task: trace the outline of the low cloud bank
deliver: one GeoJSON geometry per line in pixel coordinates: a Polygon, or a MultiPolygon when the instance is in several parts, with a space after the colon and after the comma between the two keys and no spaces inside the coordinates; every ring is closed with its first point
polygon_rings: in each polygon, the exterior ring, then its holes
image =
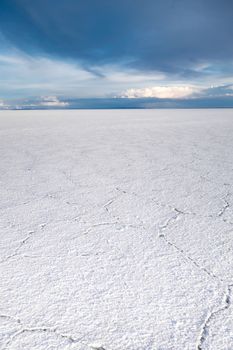
{"type": "Polygon", "coordinates": [[[10,107],[6,104],[5,103],[3,100],[0,100],[0,110],[4,109],[4,110],[9,108],[10,107]]]}
{"type": "Polygon", "coordinates": [[[155,87],[136,89],[129,89],[123,92],[120,96],[120,97],[125,98],[161,98],[159,99],[167,98],[176,99],[189,97],[193,95],[194,94],[200,93],[201,89],[196,87],[190,86],[155,86],[155,87]]]}
{"type": "Polygon", "coordinates": [[[46,96],[42,97],[43,101],[39,104],[42,106],[49,107],[66,107],[70,104],[68,102],[60,101],[57,96],[46,96]]]}

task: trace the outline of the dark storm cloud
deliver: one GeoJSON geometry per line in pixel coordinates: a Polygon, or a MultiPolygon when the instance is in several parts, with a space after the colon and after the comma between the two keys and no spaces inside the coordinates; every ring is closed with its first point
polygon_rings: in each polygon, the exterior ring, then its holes
{"type": "Polygon", "coordinates": [[[233,47],[232,43],[233,31],[233,0],[120,0],[116,1],[102,0],[0,0],[0,29],[6,38],[15,45],[29,52],[45,53],[76,60],[90,68],[99,64],[125,62],[132,67],[138,67],[144,70],[161,70],[172,73],[177,73],[185,77],[199,75],[201,71],[193,69],[196,64],[203,61],[212,62],[230,62],[233,58],[233,47]]]}

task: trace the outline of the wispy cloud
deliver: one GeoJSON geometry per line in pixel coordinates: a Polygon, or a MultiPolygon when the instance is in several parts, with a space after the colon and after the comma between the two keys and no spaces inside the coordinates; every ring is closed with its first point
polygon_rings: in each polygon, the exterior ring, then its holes
{"type": "Polygon", "coordinates": [[[133,98],[146,98],[163,99],[162,104],[167,97],[174,103],[175,99],[182,99],[220,96],[231,97],[232,91],[228,85],[233,84],[233,48],[231,44],[233,33],[233,23],[232,18],[233,0],[209,0],[181,1],[147,0],[143,2],[132,0],[120,0],[111,2],[111,6],[106,6],[107,1],[90,0],[78,1],[57,0],[55,9],[52,1],[44,0],[36,1],[22,0],[5,0],[0,3],[0,99],[37,101],[43,107],[64,106],[67,100],[87,98],[111,98],[115,96],[129,98],[133,104],[133,98]],[[39,101],[38,96],[57,97],[47,101],[39,101]],[[211,89],[211,85],[218,86],[211,89]]]}
{"type": "Polygon", "coordinates": [[[122,62],[122,64],[114,65],[107,64],[100,66],[94,67],[92,71],[101,76],[107,80],[116,83],[126,84],[141,83],[149,83],[157,81],[163,81],[167,79],[167,75],[163,72],[159,71],[145,72],[127,67],[128,62],[122,62]]]}
{"type": "Polygon", "coordinates": [[[73,62],[67,62],[52,58],[40,56],[34,56],[34,57],[26,55],[21,52],[15,52],[0,54],[0,73],[1,79],[0,92],[0,96],[7,98],[8,97],[22,97],[35,96],[41,94],[45,95],[56,94],[69,94],[77,89],[77,93],[81,93],[85,84],[95,79],[94,75],[88,72],[73,62]]]}
{"type": "MultiPolygon", "coordinates": [[[[0,51],[0,76],[1,80],[0,89],[0,99],[6,101],[0,105],[0,109],[7,109],[13,100],[23,101],[23,107],[26,100],[32,101],[32,108],[38,107],[64,108],[69,106],[67,101],[71,99],[84,98],[107,98],[118,97],[131,99],[136,98],[181,99],[196,97],[232,96],[232,86],[233,77],[219,74],[213,79],[211,78],[215,68],[207,61],[201,63],[192,69],[193,70],[208,72],[206,78],[201,80],[197,79],[183,80],[176,75],[162,72],[163,71],[145,71],[133,68],[126,61],[118,64],[93,65],[92,69],[72,60],[64,59],[60,59],[56,57],[36,55],[31,56],[13,47],[9,47],[3,52],[0,51]],[[37,96],[46,96],[42,99],[37,96]]],[[[20,102],[16,104],[20,108],[20,102]]]]}
{"type": "Polygon", "coordinates": [[[113,96],[120,93],[123,88],[126,89],[136,84],[141,88],[146,84],[152,85],[156,82],[161,82],[168,78],[161,72],[155,72],[147,74],[135,69],[126,68],[124,64],[120,65],[112,65],[94,66],[93,69],[85,68],[76,62],[69,60],[63,60],[51,57],[35,56],[27,55],[20,51],[13,48],[5,52],[0,54],[0,75],[1,79],[0,90],[0,97],[5,98],[24,98],[35,97],[39,95],[46,96],[63,96],[85,98],[113,96]]]}
{"type": "MultiPolygon", "coordinates": [[[[36,1],[17,0],[11,1],[1,1],[0,22],[0,30],[13,44],[29,53],[34,52],[44,52],[55,57],[68,58],[82,62],[91,71],[95,65],[115,64],[127,60],[131,60],[129,66],[135,69],[139,68],[147,72],[156,71],[162,71],[175,74],[189,79],[192,74],[202,76],[209,73],[209,62],[216,63],[220,70],[224,66],[224,72],[228,74],[233,71],[229,64],[233,56],[233,48],[231,44],[233,32],[233,23],[232,18],[233,4],[232,0],[208,0],[178,1],[150,0],[142,1],[124,0],[112,1],[111,6],[105,5],[109,2],[96,0],[74,1],[60,0],[56,2],[56,10],[53,1],[44,0],[36,1]]],[[[213,70],[211,74],[217,74],[213,70]]]]}

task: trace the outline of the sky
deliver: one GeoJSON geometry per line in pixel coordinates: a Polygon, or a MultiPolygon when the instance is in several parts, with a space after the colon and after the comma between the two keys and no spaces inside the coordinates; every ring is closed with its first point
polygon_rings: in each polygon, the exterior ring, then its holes
{"type": "Polygon", "coordinates": [[[233,106],[233,0],[228,0],[60,0],[0,0],[0,109],[11,108],[74,108],[80,106],[105,106],[122,107],[143,108],[147,106],[160,107],[185,106],[226,107],[233,106]]]}

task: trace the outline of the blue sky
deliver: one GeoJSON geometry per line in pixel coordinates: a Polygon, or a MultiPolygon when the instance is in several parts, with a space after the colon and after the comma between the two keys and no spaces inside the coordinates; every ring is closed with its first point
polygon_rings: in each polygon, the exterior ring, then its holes
{"type": "Polygon", "coordinates": [[[124,105],[128,99],[135,101],[129,103],[135,106],[142,100],[158,102],[159,106],[175,103],[187,105],[188,99],[192,105],[199,106],[201,101],[210,106],[218,101],[221,106],[233,105],[233,47],[232,43],[233,33],[233,0],[225,0],[89,0],[1,0],[0,5],[0,108],[6,108],[13,105],[49,108],[54,107],[64,108],[75,106],[74,101],[86,99],[94,101],[100,97],[106,101],[116,98],[124,105]]]}

